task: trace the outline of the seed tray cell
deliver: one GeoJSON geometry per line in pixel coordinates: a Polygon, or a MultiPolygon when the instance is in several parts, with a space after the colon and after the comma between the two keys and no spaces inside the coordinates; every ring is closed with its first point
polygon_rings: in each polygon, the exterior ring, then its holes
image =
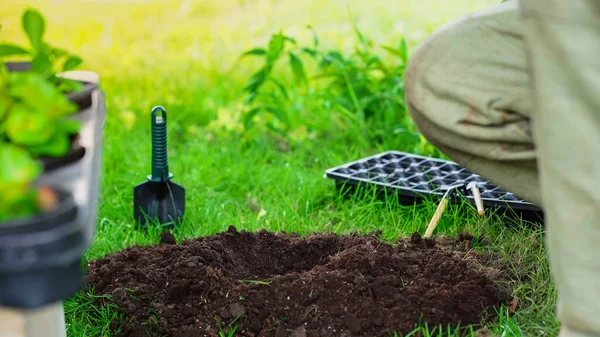
{"type": "MultiPolygon", "coordinates": [[[[348,163],[326,170],[325,177],[335,180],[339,186],[343,185],[359,187],[374,186],[380,189],[397,192],[406,201],[412,202],[435,197],[439,198],[446,192],[442,187],[463,183],[477,182],[486,208],[501,208],[514,210],[521,214],[525,211],[528,216],[543,217],[542,210],[537,206],[520,198],[513,193],[506,191],[490,182],[451,161],[426,157],[397,151],[388,151],[348,163]]],[[[473,196],[463,190],[462,197],[474,204],[473,196]]]]}

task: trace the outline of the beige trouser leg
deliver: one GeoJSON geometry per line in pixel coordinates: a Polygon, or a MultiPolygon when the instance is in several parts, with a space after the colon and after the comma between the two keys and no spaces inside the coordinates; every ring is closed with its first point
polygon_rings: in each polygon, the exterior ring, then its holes
{"type": "Polygon", "coordinates": [[[545,209],[550,260],[559,294],[558,315],[563,325],[561,337],[600,337],[600,255],[600,212],[600,131],[600,0],[522,0],[527,6],[522,18],[516,0],[511,0],[462,19],[441,29],[420,46],[412,57],[405,76],[406,98],[411,115],[424,136],[456,162],[545,209]]]}
{"type": "Polygon", "coordinates": [[[405,75],[406,97],[410,114],[423,135],[450,158],[494,183],[528,201],[540,205],[539,187],[535,152],[530,126],[532,103],[529,86],[530,82],[518,8],[515,1],[509,1],[466,17],[439,30],[417,49],[412,57],[405,75]]]}
{"type": "Polygon", "coordinates": [[[543,205],[547,211],[548,241],[551,267],[554,274],[559,296],[558,314],[563,324],[562,336],[600,336],[600,65],[600,0],[522,0],[524,29],[530,63],[534,104],[534,131],[537,148],[543,199],[543,205]]]}

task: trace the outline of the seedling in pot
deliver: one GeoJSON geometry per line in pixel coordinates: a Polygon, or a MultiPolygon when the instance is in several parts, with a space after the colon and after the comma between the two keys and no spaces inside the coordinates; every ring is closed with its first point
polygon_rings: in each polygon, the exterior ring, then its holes
{"type": "Polygon", "coordinates": [[[162,225],[167,224],[167,227],[172,227],[183,219],[185,207],[185,189],[172,181],[173,175],[169,170],[168,163],[167,134],[167,114],[165,108],[158,106],[151,111],[152,156],[152,173],[147,178],[148,181],[137,185],[134,189],[134,217],[140,225],[145,226],[151,221],[156,220],[162,225]]]}
{"type": "Polygon", "coordinates": [[[70,151],[73,139],[81,129],[81,122],[68,118],[78,112],[78,106],[69,100],[66,93],[79,90],[81,83],[59,77],[59,71],[75,70],[81,63],[81,58],[61,49],[50,46],[44,39],[45,21],[41,14],[33,9],[26,9],[23,14],[21,20],[23,30],[29,41],[30,47],[24,47],[9,43],[0,43],[0,112],[0,222],[27,217],[52,209],[57,202],[56,192],[48,186],[35,187],[34,183],[45,170],[40,162],[41,158],[58,158],[64,156],[70,151]],[[6,60],[10,58],[27,56],[30,62],[27,68],[20,71],[8,71],[6,60]]]}
{"type": "Polygon", "coordinates": [[[104,95],[97,80],[86,80],[81,73],[72,73],[82,62],[81,58],[66,51],[52,46],[44,38],[46,24],[41,14],[33,9],[26,9],[21,18],[23,31],[30,42],[26,47],[0,41],[0,257],[0,319],[8,317],[7,328],[17,336],[43,335],[50,337],[65,336],[63,301],[82,287],[83,274],[80,258],[91,242],[96,221],[97,189],[100,171],[102,129],[106,110],[104,95]]]}
{"type": "Polygon", "coordinates": [[[42,170],[40,163],[31,158],[27,151],[19,147],[9,144],[0,143],[0,223],[8,220],[30,216],[40,212],[51,211],[57,204],[57,195],[50,187],[44,186],[37,188],[31,187],[32,183],[42,170]]]}
{"type": "Polygon", "coordinates": [[[29,62],[27,72],[37,74],[57,88],[62,93],[75,92],[81,90],[82,86],[80,82],[61,77],[60,73],[76,69],[82,62],[82,58],[61,48],[53,46],[44,39],[44,35],[46,28],[46,23],[40,12],[31,8],[27,8],[23,13],[21,20],[21,26],[29,42],[29,46],[21,46],[11,43],[0,43],[0,58],[17,57],[27,57],[29,62]]]}

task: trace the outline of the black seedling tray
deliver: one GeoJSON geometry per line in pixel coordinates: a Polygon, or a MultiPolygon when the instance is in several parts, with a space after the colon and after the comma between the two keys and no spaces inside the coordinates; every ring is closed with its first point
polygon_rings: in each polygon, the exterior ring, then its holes
{"type": "MultiPolygon", "coordinates": [[[[445,191],[442,187],[464,183],[465,185],[473,181],[477,182],[486,209],[491,208],[509,211],[525,220],[534,221],[543,221],[543,211],[537,206],[523,200],[511,192],[506,191],[451,161],[437,159],[396,151],[387,151],[382,153],[351,162],[326,170],[325,177],[335,180],[338,187],[365,187],[372,186],[385,191],[399,193],[401,203],[413,204],[427,199],[440,198],[444,195],[445,191]]],[[[458,197],[451,197],[450,201],[457,202],[462,199],[474,204],[473,197],[463,189],[458,197]]]]}

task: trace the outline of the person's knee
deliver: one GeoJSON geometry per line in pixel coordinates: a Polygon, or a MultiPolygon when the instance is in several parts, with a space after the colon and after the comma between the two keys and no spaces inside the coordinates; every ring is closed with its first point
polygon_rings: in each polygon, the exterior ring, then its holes
{"type": "MultiPolygon", "coordinates": [[[[517,8],[513,0],[478,11],[446,25],[437,30],[416,48],[407,65],[404,76],[405,102],[409,113],[417,127],[426,138],[435,138],[438,128],[447,132],[465,135],[466,131],[462,121],[467,118],[470,110],[476,109],[485,110],[490,102],[507,95],[506,100],[510,100],[510,94],[500,91],[490,94],[498,85],[489,72],[500,72],[503,77],[510,77],[508,72],[493,66],[501,62],[508,64],[519,63],[514,58],[514,49],[519,47],[518,42],[506,38],[514,31],[518,31],[517,8]],[[507,50],[508,55],[496,55],[498,49],[507,50]],[[506,30],[501,32],[497,30],[498,25],[506,30]]],[[[474,122],[487,123],[486,114],[479,114],[474,122]]]]}
{"type": "Polygon", "coordinates": [[[424,60],[423,54],[423,50],[427,48],[428,40],[425,43],[420,45],[410,59],[404,73],[404,86],[405,102],[408,111],[411,117],[420,117],[418,115],[420,111],[421,104],[418,103],[422,100],[423,90],[421,89],[423,85],[423,79],[421,70],[421,66],[424,60]]]}
{"type": "Polygon", "coordinates": [[[438,31],[427,39],[416,48],[409,61],[404,74],[404,88],[405,102],[407,110],[414,123],[424,137],[431,141],[435,142],[435,136],[438,132],[440,121],[434,121],[436,114],[429,111],[432,102],[440,99],[435,86],[443,81],[441,78],[436,81],[430,81],[435,65],[435,55],[440,49],[438,45],[443,45],[447,44],[446,39],[450,38],[445,31],[438,31]]]}
{"type": "Polygon", "coordinates": [[[442,110],[452,95],[448,95],[448,84],[455,81],[456,71],[464,68],[465,60],[460,57],[462,50],[469,48],[468,41],[470,18],[467,16],[455,22],[440,28],[423,41],[414,51],[405,70],[404,78],[405,100],[408,112],[421,132],[427,139],[436,134],[435,129],[449,124],[444,120],[448,116],[442,110]]]}

